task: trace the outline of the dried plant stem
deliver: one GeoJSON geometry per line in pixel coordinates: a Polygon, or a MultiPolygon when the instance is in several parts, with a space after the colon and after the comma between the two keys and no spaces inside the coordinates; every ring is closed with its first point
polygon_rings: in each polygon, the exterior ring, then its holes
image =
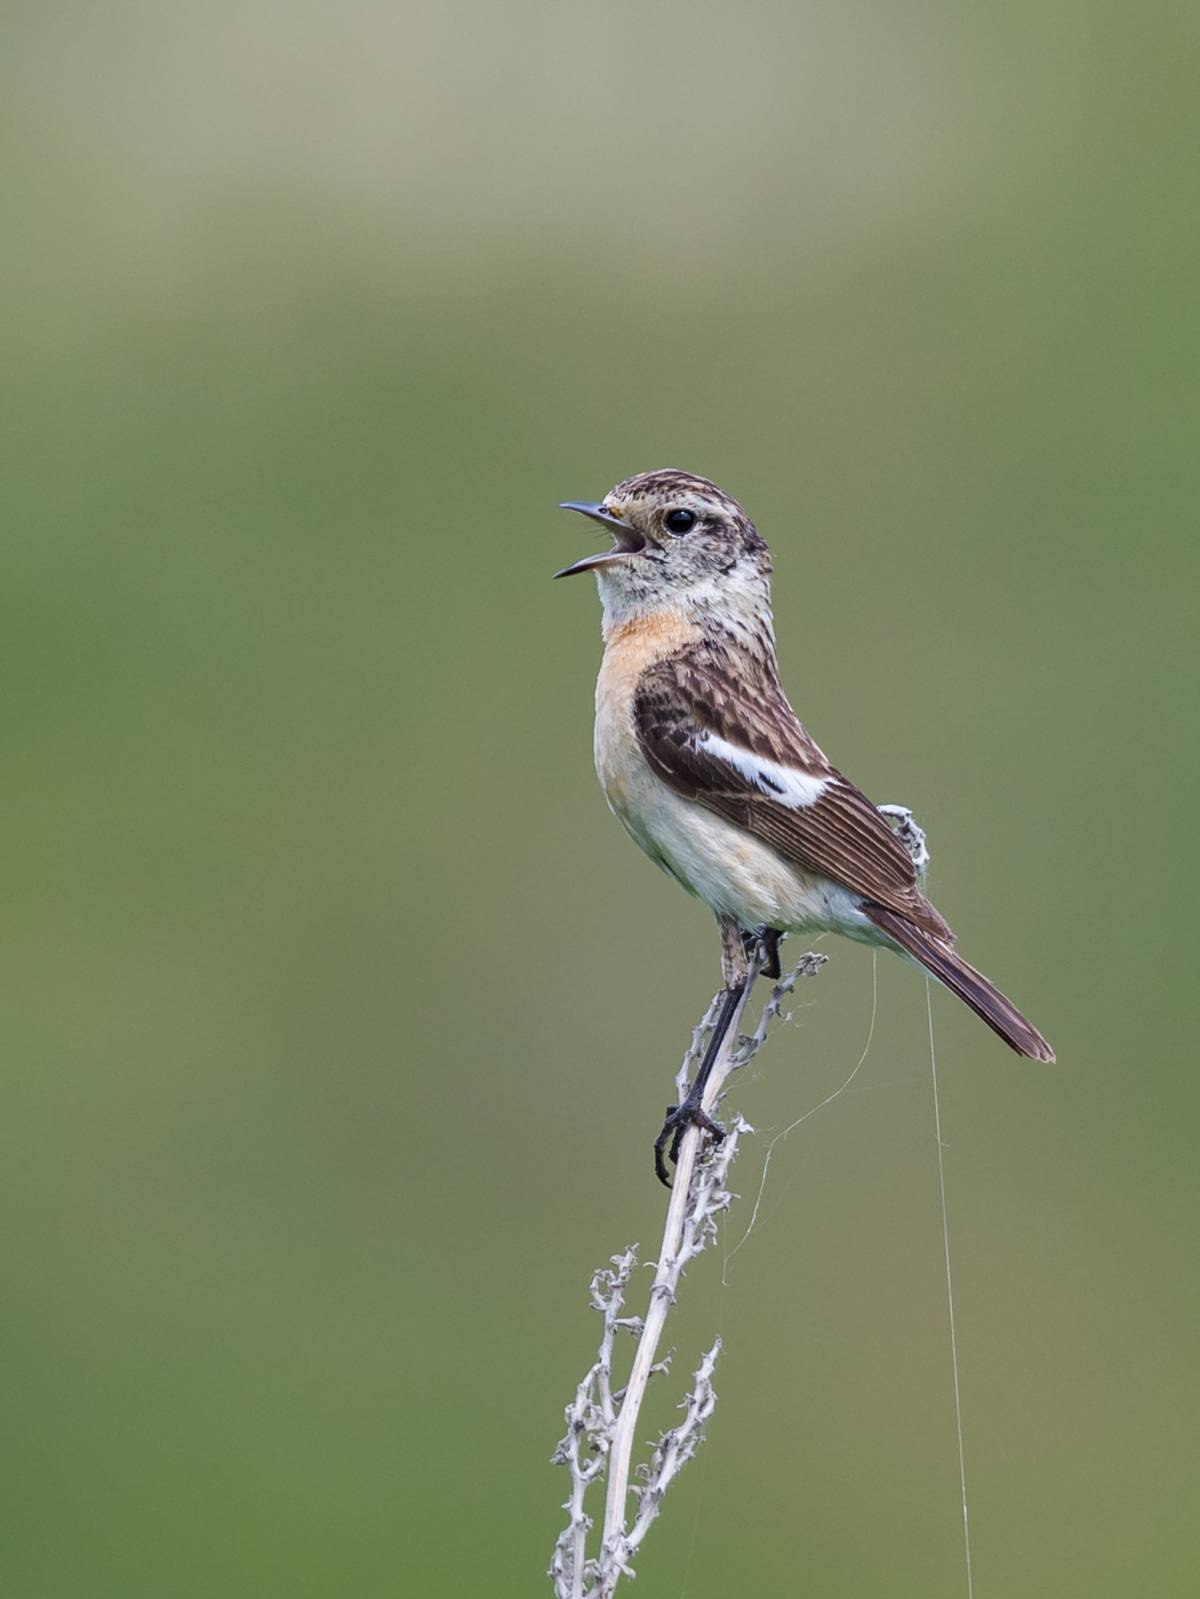
{"type": "MultiPolygon", "coordinates": [[[[633,1576],[631,1561],[656,1515],[667,1487],[695,1452],[716,1401],[712,1380],[721,1340],[703,1356],[683,1405],[684,1419],[661,1437],[649,1461],[637,1468],[638,1483],[631,1482],[636,1435],[649,1378],[669,1365],[657,1357],[666,1321],[686,1265],[717,1235],[716,1217],[733,1202],[726,1181],[742,1135],[752,1129],[736,1115],[722,1140],[702,1151],[705,1134],[697,1127],[688,1127],[682,1140],[645,1318],[620,1314],[638,1255],[633,1246],[592,1277],[591,1303],[605,1318],[598,1356],[566,1411],[568,1430],[552,1458],[570,1469],[572,1483],[567,1526],[556,1545],[550,1569],[557,1599],[610,1599],[622,1575],[633,1576]],[[606,1507],[598,1557],[588,1560],[585,1550],[592,1523],[584,1508],[587,1491],[602,1474],[606,1479],[606,1507]],[[638,1340],[627,1383],[618,1393],[611,1388],[615,1332],[624,1329],[638,1340]],[[637,1495],[638,1508],[631,1527],[626,1519],[629,1492],[637,1495]]],[[[705,1111],[714,1112],[731,1074],[754,1057],[800,976],[816,973],[826,957],[809,953],[773,988],[753,1034],[739,1035],[739,1025],[761,963],[757,955],[751,963],[750,977],[715,1062],[702,1100],[705,1111]]],[[[694,1033],[677,1078],[681,1100],[725,997],[718,993],[694,1033]]]]}
{"type": "MultiPolygon", "coordinates": [[[[614,1431],[608,1468],[602,1547],[614,1545],[623,1537],[631,1457],[641,1406],[682,1268],[685,1222],[692,1196],[692,1179],[703,1133],[698,1125],[687,1127],[681,1145],[668,1205],[649,1306],[614,1431]]],[[[714,1065],[702,1102],[704,1111],[713,1111],[734,1063],[741,1020],[761,964],[757,951],[751,962],[749,978],[714,1065]]]]}
{"type": "MultiPolygon", "coordinates": [[[[695,1369],[682,1420],[661,1436],[648,1461],[633,1469],[635,1437],[650,1376],[668,1369],[669,1358],[656,1358],[666,1322],[685,1268],[717,1235],[717,1217],[733,1203],[726,1181],[743,1134],[753,1130],[736,1114],[720,1142],[704,1144],[705,1136],[697,1126],[688,1127],[682,1140],[645,1318],[621,1314],[637,1260],[637,1246],[632,1246],[592,1276],[591,1303],[605,1320],[598,1355],[566,1410],[567,1431],[551,1458],[571,1473],[571,1494],[564,1505],[569,1521],[556,1543],[549,1570],[556,1599],[611,1599],[622,1576],[634,1576],[631,1563],[659,1509],[665,1491],[699,1446],[716,1401],[712,1378],[722,1343],[718,1337],[695,1369]],[[586,1556],[592,1521],[584,1505],[589,1491],[602,1475],[606,1478],[605,1514],[598,1556],[586,1556]],[[618,1329],[631,1333],[638,1342],[625,1389],[614,1391],[612,1383],[614,1344],[618,1329]],[[629,1493],[637,1495],[637,1512],[631,1527],[626,1520],[629,1493]]],[[[750,962],[749,977],[714,1064],[702,1099],[703,1110],[714,1113],[731,1074],[754,1058],[800,977],[815,975],[827,957],[808,952],[773,988],[752,1034],[739,1036],[739,1025],[762,964],[760,952],[750,962]]],[[[678,1099],[682,1102],[728,993],[716,995],[693,1035],[677,1075],[678,1099]]],[[[925,834],[905,806],[879,806],[921,873],[929,861],[925,834]]]]}

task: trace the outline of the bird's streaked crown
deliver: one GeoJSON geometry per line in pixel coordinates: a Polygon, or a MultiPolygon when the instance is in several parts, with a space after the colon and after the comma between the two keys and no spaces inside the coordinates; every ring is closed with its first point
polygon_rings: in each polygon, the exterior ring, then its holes
{"type": "Polygon", "coordinates": [[[629,477],[616,485],[602,502],[565,502],[565,508],[576,510],[607,527],[614,535],[614,548],[580,560],[555,575],[564,576],[587,570],[596,571],[606,612],[614,618],[664,607],[738,603],[739,597],[769,604],[770,551],[739,503],[708,479],[675,469],[661,469],[629,477]]]}

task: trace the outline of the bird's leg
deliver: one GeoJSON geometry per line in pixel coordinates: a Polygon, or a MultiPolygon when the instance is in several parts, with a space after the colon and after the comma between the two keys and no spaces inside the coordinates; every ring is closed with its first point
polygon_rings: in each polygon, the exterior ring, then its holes
{"type": "Polygon", "coordinates": [[[721,939],[724,998],[699,1069],[682,1104],[668,1107],[666,1117],[655,1143],[655,1171],[660,1181],[670,1187],[664,1152],[673,1164],[677,1162],[683,1135],[689,1125],[699,1125],[718,1142],[724,1137],[724,1129],[702,1108],[702,1099],[715,1062],[750,979],[752,957],[760,951],[765,975],[780,976],[778,946],[782,935],[778,930],[763,928],[747,934],[734,919],[719,914],[717,918],[721,939]]]}
{"type": "Polygon", "coordinates": [[[724,1136],[724,1129],[701,1107],[704,1091],[725,1037],[741,1002],[748,980],[748,973],[734,986],[727,986],[721,1008],[698,1072],[682,1104],[668,1107],[667,1114],[654,1146],[656,1176],[666,1186],[670,1186],[664,1155],[670,1140],[669,1158],[673,1163],[677,1162],[683,1135],[689,1125],[698,1125],[719,1142],[724,1136]]]}
{"type": "Polygon", "coordinates": [[[745,983],[749,970],[749,960],[757,942],[757,934],[746,934],[735,920],[719,914],[717,918],[721,942],[721,961],[724,986],[729,989],[745,983]]]}

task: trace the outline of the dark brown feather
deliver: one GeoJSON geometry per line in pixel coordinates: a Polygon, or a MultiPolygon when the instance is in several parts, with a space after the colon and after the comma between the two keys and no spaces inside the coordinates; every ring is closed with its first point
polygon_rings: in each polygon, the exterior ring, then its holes
{"type": "Polygon", "coordinates": [[[914,925],[910,920],[879,905],[866,903],[862,908],[882,931],[962,1000],[1017,1053],[1034,1060],[1052,1063],[1055,1059],[1054,1051],[1044,1037],[986,977],[945,944],[914,925]]]}
{"type": "Polygon", "coordinates": [[[897,912],[945,942],[953,941],[949,927],[920,891],[911,858],[871,802],[831,765],[796,717],[775,674],[772,650],[746,649],[746,641],[736,638],[723,641],[705,640],[656,664],[644,674],[634,699],[634,718],[641,748],[655,772],[678,793],[735,822],[803,871],[832,879],[897,912]],[[796,808],[781,803],[701,745],[708,732],[755,755],[808,775],[826,778],[829,785],[816,803],[796,808]]]}

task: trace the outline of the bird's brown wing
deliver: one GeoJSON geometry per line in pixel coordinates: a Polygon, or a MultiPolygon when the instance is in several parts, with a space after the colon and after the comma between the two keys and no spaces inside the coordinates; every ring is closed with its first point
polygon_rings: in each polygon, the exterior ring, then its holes
{"type": "Polygon", "coordinates": [[[639,743],[653,771],[677,793],[734,822],[803,871],[827,877],[904,916],[939,939],[952,939],[951,931],[919,889],[913,862],[887,823],[863,793],[834,768],[797,719],[772,671],[732,669],[727,657],[704,649],[684,651],[658,663],[643,675],[634,698],[634,718],[639,743]]]}

